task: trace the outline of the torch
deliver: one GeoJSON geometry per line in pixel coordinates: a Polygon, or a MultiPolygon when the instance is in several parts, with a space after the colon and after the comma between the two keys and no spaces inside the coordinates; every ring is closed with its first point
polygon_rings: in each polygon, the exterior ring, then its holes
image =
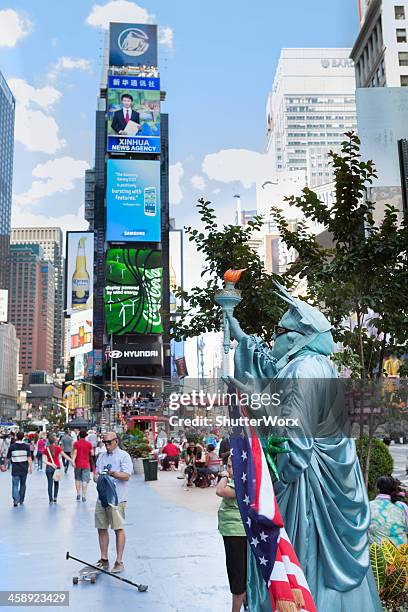
{"type": "Polygon", "coordinates": [[[241,290],[236,289],[235,285],[239,280],[242,274],[247,269],[236,270],[230,269],[225,272],[224,277],[225,284],[223,288],[216,292],[215,299],[216,303],[222,307],[223,315],[223,328],[224,336],[223,345],[225,354],[228,354],[230,347],[230,340],[231,342],[228,318],[227,317],[227,313],[233,314],[234,309],[242,300],[241,290]]]}

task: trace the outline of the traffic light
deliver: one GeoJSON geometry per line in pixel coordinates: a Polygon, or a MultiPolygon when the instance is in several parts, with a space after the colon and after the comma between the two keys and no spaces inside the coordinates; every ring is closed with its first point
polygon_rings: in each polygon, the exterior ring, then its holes
{"type": "Polygon", "coordinates": [[[118,383],[116,380],[113,384],[114,389],[117,393],[119,389],[119,387],[118,383]]]}

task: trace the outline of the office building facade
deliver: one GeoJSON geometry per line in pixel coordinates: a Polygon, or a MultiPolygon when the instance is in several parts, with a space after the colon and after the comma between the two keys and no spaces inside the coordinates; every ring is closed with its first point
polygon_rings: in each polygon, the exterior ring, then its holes
{"type": "Polygon", "coordinates": [[[19,363],[19,348],[20,342],[16,334],[16,330],[13,324],[8,323],[4,324],[0,324],[0,417],[14,417],[17,406],[17,396],[18,386],[17,382],[19,363]]]}
{"type": "Polygon", "coordinates": [[[12,194],[14,139],[15,100],[1,72],[0,73],[0,289],[8,289],[9,248],[11,227],[11,216],[12,194]]]}
{"type": "Polygon", "coordinates": [[[55,271],[51,263],[44,259],[44,252],[40,244],[12,244],[10,248],[9,305],[9,321],[15,326],[17,335],[20,341],[19,371],[23,376],[23,381],[26,385],[31,372],[40,370],[52,375],[53,371],[54,323],[55,271]]]}
{"type": "Polygon", "coordinates": [[[360,32],[351,52],[351,57],[355,62],[356,84],[357,88],[378,87],[408,87],[408,0],[372,0],[362,5],[362,19],[360,32]]]}
{"type": "Polygon", "coordinates": [[[11,244],[40,244],[44,252],[44,258],[51,263],[54,268],[55,274],[54,318],[54,326],[53,371],[55,372],[58,368],[63,367],[63,336],[64,282],[63,234],[61,228],[56,227],[20,228],[13,228],[11,234],[11,244]]]}
{"type": "Polygon", "coordinates": [[[303,170],[306,174],[308,186],[312,188],[328,182],[332,179],[332,172],[328,164],[328,151],[339,150],[345,132],[356,128],[355,91],[354,63],[349,59],[350,49],[342,48],[325,49],[321,48],[311,49],[282,49],[275,75],[272,90],[268,97],[266,112],[267,130],[267,149],[271,159],[271,174],[290,171],[299,171],[303,170]]]}

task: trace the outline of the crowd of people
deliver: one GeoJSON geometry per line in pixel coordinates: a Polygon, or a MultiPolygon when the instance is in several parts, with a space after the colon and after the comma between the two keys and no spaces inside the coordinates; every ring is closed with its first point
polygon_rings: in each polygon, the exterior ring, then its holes
{"type": "Polygon", "coordinates": [[[186,480],[186,487],[195,487],[205,488],[217,483],[221,473],[226,466],[230,452],[229,440],[227,436],[222,437],[215,434],[211,434],[207,436],[199,436],[199,440],[185,438],[180,441],[176,439],[163,439],[162,443],[158,442],[160,454],[159,454],[162,470],[167,471],[173,469],[177,470],[181,461],[183,465],[182,473],[178,477],[186,480]]]}
{"type": "Polygon", "coordinates": [[[72,431],[67,428],[64,432],[36,433],[12,432],[0,431],[0,470],[4,472],[11,471],[13,507],[24,506],[28,475],[32,474],[34,468],[41,472],[45,468],[49,505],[57,504],[60,482],[72,464],[74,471],[74,477],[77,501],[86,502],[87,487],[92,475],[97,486],[98,498],[95,509],[95,526],[97,530],[101,557],[95,564],[102,569],[109,570],[108,548],[110,527],[115,531],[116,547],[116,558],[111,570],[114,574],[124,571],[123,554],[125,543],[124,521],[128,487],[127,482],[133,472],[132,462],[128,453],[119,447],[119,439],[116,432],[106,432],[102,434],[95,431],[77,430],[72,431]]]}

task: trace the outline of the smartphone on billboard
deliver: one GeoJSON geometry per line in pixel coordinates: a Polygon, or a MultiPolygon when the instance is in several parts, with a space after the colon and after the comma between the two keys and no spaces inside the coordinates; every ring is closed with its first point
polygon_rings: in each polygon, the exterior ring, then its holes
{"type": "Polygon", "coordinates": [[[157,202],[156,187],[146,187],[144,190],[144,212],[146,216],[156,216],[157,212],[157,202]]]}

